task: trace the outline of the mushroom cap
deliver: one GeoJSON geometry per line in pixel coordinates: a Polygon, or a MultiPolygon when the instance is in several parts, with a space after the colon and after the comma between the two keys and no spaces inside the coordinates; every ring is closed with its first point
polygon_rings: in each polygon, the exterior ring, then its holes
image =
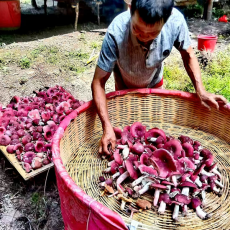
{"type": "Polygon", "coordinates": [[[175,185],[171,182],[167,181],[162,181],[161,184],[165,185],[169,185],[173,186],[175,185]]]}
{"type": "Polygon", "coordinates": [[[185,163],[187,167],[193,170],[195,170],[195,166],[189,158],[185,157],[183,158],[181,158],[176,161],[177,169],[181,174],[184,174],[186,172],[185,169],[185,163]]]}
{"type": "Polygon", "coordinates": [[[193,174],[195,175],[199,175],[204,168],[205,166],[205,164],[202,164],[200,167],[195,170],[193,174]]]}
{"type": "Polygon", "coordinates": [[[140,155],[144,152],[144,147],[141,143],[137,142],[139,143],[135,143],[132,148],[132,152],[137,154],[140,155]]]}
{"type": "Polygon", "coordinates": [[[153,155],[150,159],[149,157],[151,163],[155,166],[157,170],[160,177],[165,178],[169,175],[168,174],[172,173],[173,171],[177,171],[176,163],[175,162],[171,154],[167,151],[163,149],[159,149],[155,151],[154,151],[153,155]]]}
{"type": "Polygon", "coordinates": [[[147,209],[151,209],[152,204],[148,201],[147,200],[139,199],[138,199],[136,203],[136,205],[142,209],[146,210],[147,209]]]}
{"type": "Polygon", "coordinates": [[[106,185],[112,186],[113,182],[114,181],[110,178],[109,178],[105,180],[106,185]]]}
{"type": "Polygon", "coordinates": [[[172,172],[170,173],[170,177],[177,175],[175,176],[181,176],[181,173],[177,171],[176,172],[172,172]]]}
{"type": "Polygon", "coordinates": [[[106,184],[105,183],[105,188],[109,193],[113,194],[114,193],[114,189],[110,186],[106,184]]]}
{"type": "Polygon", "coordinates": [[[120,154],[119,153],[119,149],[116,149],[113,155],[114,155],[115,162],[119,164],[120,165],[122,165],[123,161],[123,160],[120,154]]]}
{"type": "Polygon", "coordinates": [[[152,145],[146,145],[143,147],[148,148],[153,152],[158,149],[154,146],[152,145]]]}
{"type": "Polygon", "coordinates": [[[120,128],[116,127],[113,128],[113,129],[117,139],[120,139],[121,138],[122,130],[120,128]]]}
{"type": "Polygon", "coordinates": [[[208,179],[208,176],[203,174],[200,176],[200,181],[202,182],[206,182],[204,181],[208,179]]]}
{"type": "Polygon", "coordinates": [[[211,186],[205,183],[203,183],[202,186],[202,190],[205,190],[211,186]]]}
{"type": "Polygon", "coordinates": [[[117,162],[113,161],[111,164],[111,174],[115,174],[117,172],[119,165],[117,162]]]}
{"type": "Polygon", "coordinates": [[[212,176],[208,177],[208,179],[211,183],[213,181],[214,182],[218,179],[217,175],[212,176]]]}
{"type": "Polygon", "coordinates": [[[149,157],[150,157],[147,153],[143,153],[140,157],[140,163],[145,165],[149,165],[149,157]]]}
{"type": "Polygon", "coordinates": [[[161,184],[157,184],[153,183],[149,186],[156,189],[165,190],[169,189],[167,187],[167,186],[161,184]]]}
{"type": "Polygon", "coordinates": [[[183,148],[185,152],[187,157],[193,157],[193,154],[194,150],[191,144],[189,143],[184,143],[183,145],[182,143],[182,148],[183,148]]]}
{"type": "Polygon", "coordinates": [[[188,143],[193,144],[193,141],[190,137],[182,135],[178,138],[180,140],[182,144],[184,143],[188,143]]]}
{"type": "Polygon", "coordinates": [[[154,138],[158,138],[159,136],[163,137],[163,138],[166,143],[166,136],[164,131],[160,129],[156,128],[153,128],[151,129],[147,132],[145,134],[145,139],[146,143],[149,143],[148,139],[154,137],[154,138]]]}
{"type": "Polygon", "coordinates": [[[190,176],[190,178],[194,183],[195,181],[198,177],[198,175],[194,175],[194,174],[190,176]]]}
{"type": "Polygon", "coordinates": [[[181,157],[181,153],[182,149],[181,143],[177,140],[175,139],[173,139],[167,142],[166,143],[163,148],[169,151],[174,157],[174,159],[177,159],[181,157]]]}
{"type": "Polygon", "coordinates": [[[155,176],[159,176],[158,175],[157,171],[153,168],[152,167],[141,164],[138,168],[140,170],[141,174],[147,173],[147,174],[155,176]]]}
{"type": "Polygon", "coordinates": [[[185,181],[187,182],[182,182],[180,185],[180,187],[186,187],[197,188],[197,186],[193,183],[189,182],[185,181]]]}
{"type": "Polygon", "coordinates": [[[217,163],[215,163],[209,167],[208,170],[209,171],[213,170],[217,165],[217,163]]]}
{"type": "Polygon", "coordinates": [[[172,201],[171,200],[169,196],[169,194],[165,193],[161,193],[159,199],[159,203],[162,201],[167,204],[171,204],[172,201]]]}
{"type": "Polygon", "coordinates": [[[179,191],[177,192],[181,193],[181,189],[177,188],[172,188],[170,192],[174,192],[179,191]]]}
{"type": "Polygon", "coordinates": [[[146,131],[146,127],[144,126],[139,122],[135,122],[131,125],[130,130],[131,135],[135,138],[139,138],[140,139],[144,137],[146,131]]]}
{"type": "Polygon", "coordinates": [[[134,141],[134,139],[130,132],[126,131],[123,131],[121,135],[121,142],[123,145],[127,143],[129,141],[133,143],[134,141]]]}
{"type": "Polygon", "coordinates": [[[202,202],[201,201],[199,198],[195,197],[191,199],[192,208],[195,209],[199,206],[200,206],[202,202]]]}
{"type": "Polygon", "coordinates": [[[188,205],[191,201],[191,199],[187,196],[183,194],[177,194],[174,199],[176,199],[174,200],[185,205],[188,205]]]}

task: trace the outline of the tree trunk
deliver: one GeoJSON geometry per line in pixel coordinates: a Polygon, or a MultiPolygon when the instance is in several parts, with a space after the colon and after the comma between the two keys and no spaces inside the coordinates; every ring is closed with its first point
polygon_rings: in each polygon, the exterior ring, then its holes
{"type": "Polygon", "coordinates": [[[207,9],[206,14],[207,12],[205,19],[207,20],[211,20],[212,16],[213,2],[213,0],[208,0],[207,3],[207,9]]]}

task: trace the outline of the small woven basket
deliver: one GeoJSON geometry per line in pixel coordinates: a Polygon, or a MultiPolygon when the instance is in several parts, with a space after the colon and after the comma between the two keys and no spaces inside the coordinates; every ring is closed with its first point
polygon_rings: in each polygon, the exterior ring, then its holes
{"type": "MultiPolygon", "coordinates": [[[[108,94],[107,97],[109,116],[113,126],[119,127],[123,127],[137,121],[141,122],[149,128],[156,127],[163,129],[166,133],[176,137],[183,134],[201,142],[204,147],[210,149],[215,156],[215,161],[218,162],[219,170],[223,176],[221,181],[224,185],[223,195],[220,197],[212,193],[207,193],[207,201],[204,210],[213,216],[207,220],[202,220],[197,217],[195,211],[190,209],[187,217],[179,216],[179,222],[172,222],[172,210],[167,210],[164,215],[158,215],[156,211],[150,210],[134,214],[133,219],[139,222],[138,229],[178,229],[189,230],[194,229],[198,230],[211,229],[230,229],[230,196],[229,192],[230,156],[230,126],[229,111],[223,108],[218,111],[214,109],[210,111],[201,106],[195,95],[177,91],[158,90],[150,89],[143,89],[139,90],[120,91],[108,94]]],[[[100,121],[92,102],[85,104],[71,114],[62,122],[55,135],[53,143],[53,156],[56,172],[61,203],[63,217],[66,229],[127,229],[125,224],[130,224],[131,221],[126,211],[120,211],[120,202],[113,198],[109,198],[106,196],[100,196],[101,192],[98,186],[98,178],[107,166],[107,160],[101,160],[98,154],[98,147],[99,141],[102,135],[102,129],[100,121]],[[117,212],[111,215],[110,210],[117,212]]],[[[149,194],[142,196],[146,199],[152,202],[152,196],[149,194]]],[[[130,204],[135,207],[135,203],[130,204]]]]}

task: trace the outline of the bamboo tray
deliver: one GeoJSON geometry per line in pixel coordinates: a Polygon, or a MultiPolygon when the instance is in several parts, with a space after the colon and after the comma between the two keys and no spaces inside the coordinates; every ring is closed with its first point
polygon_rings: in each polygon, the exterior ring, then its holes
{"type": "Polygon", "coordinates": [[[23,178],[24,180],[28,180],[41,173],[53,167],[54,165],[55,164],[51,163],[39,169],[33,170],[29,173],[28,173],[23,169],[22,164],[22,163],[18,161],[15,155],[16,154],[11,154],[7,153],[6,148],[5,146],[0,146],[0,150],[9,161],[15,168],[23,178]]]}
{"type": "MultiPolygon", "coordinates": [[[[155,210],[149,210],[134,214],[133,219],[138,222],[138,230],[150,229],[159,230],[230,230],[230,180],[230,126],[229,111],[223,109],[218,111],[214,109],[210,112],[205,108],[201,106],[198,100],[194,95],[187,93],[163,90],[145,90],[128,91],[130,92],[123,91],[112,93],[107,96],[108,109],[110,118],[112,125],[121,128],[134,122],[139,121],[149,129],[155,127],[163,129],[166,133],[176,137],[183,134],[201,142],[204,147],[209,149],[214,155],[222,176],[221,182],[224,184],[223,195],[220,197],[212,193],[206,193],[206,205],[203,210],[212,215],[210,219],[206,220],[202,220],[198,218],[194,210],[189,209],[188,217],[183,217],[180,211],[179,218],[179,222],[172,221],[172,210],[167,210],[164,215],[158,215],[155,210]]],[[[57,169],[56,173],[60,181],[59,189],[63,210],[68,210],[69,202],[66,196],[63,196],[64,192],[70,194],[79,202],[87,207],[87,199],[81,200],[75,191],[83,190],[88,196],[119,214],[126,224],[130,224],[131,221],[126,211],[120,211],[120,202],[113,198],[102,196],[98,184],[98,178],[103,174],[102,172],[107,166],[107,160],[102,160],[98,153],[98,143],[103,133],[100,120],[92,103],[88,103],[78,109],[76,113],[64,120],[55,136],[56,144],[53,144],[54,156],[54,162],[57,169]]],[[[63,211],[63,218],[66,226],[70,229],[74,230],[76,225],[71,225],[69,216],[74,212],[80,212],[73,207],[71,213],[63,211]]],[[[152,202],[153,198],[150,194],[146,194],[142,197],[152,202]]],[[[131,205],[136,208],[134,201],[131,205]]],[[[105,175],[107,178],[111,175],[105,175]]],[[[127,209],[128,205],[124,208],[127,209]]]]}

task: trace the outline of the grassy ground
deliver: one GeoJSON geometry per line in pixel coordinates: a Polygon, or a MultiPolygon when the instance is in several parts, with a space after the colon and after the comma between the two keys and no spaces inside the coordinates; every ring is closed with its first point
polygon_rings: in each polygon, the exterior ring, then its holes
{"type": "MultiPolygon", "coordinates": [[[[200,63],[203,83],[207,91],[216,94],[220,94],[226,97],[230,102],[230,55],[229,57],[230,49],[229,45],[225,50],[221,50],[211,57],[209,55],[205,55],[208,61],[207,67],[200,63]]],[[[182,60],[173,56],[167,60],[164,70],[165,88],[170,89],[180,90],[190,92],[194,92],[194,88],[183,66],[182,60]]],[[[200,60],[199,55],[197,60],[200,60]]]]}

